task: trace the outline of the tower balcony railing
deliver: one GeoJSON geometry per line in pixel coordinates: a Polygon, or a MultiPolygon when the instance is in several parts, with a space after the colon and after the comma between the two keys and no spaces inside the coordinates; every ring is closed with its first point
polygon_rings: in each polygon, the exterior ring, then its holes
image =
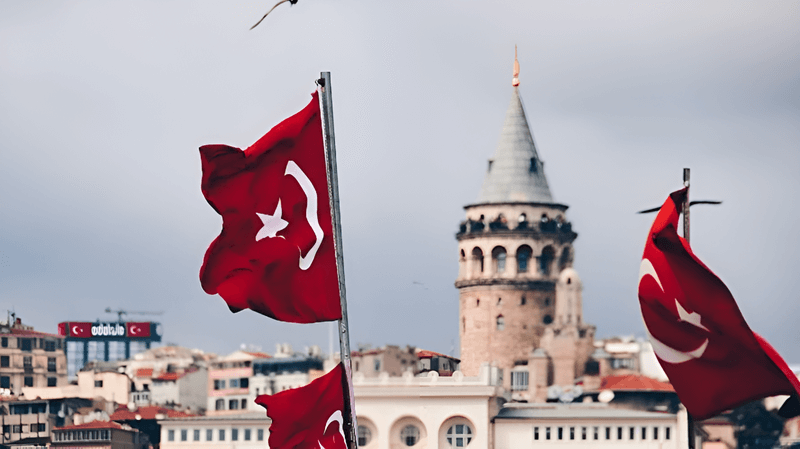
{"type": "Polygon", "coordinates": [[[457,239],[473,237],[489,233],[496,234],[517,234],[535,236],[535,235],[552,236],[567,241],[572,241],[577,237],[577,233],[572,231],[571,222],[552,220],[544,220],[536,222],[526,221],[519,221],[513,229],[506,220],[496,220],[488,222],[468,219],[460,223],[459,231],[456,235],[457,239]]]}

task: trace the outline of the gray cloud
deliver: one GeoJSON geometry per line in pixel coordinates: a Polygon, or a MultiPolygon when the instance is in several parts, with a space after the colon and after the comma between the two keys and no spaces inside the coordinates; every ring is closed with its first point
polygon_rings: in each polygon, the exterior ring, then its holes
{"type": "Polygon", "coordinates": [[[164,311],[165,340],[225,353],[246,342],[270,349],[278,342],[327,347],[328,325],[298,326],[274,322],[249,312],[230,314],[220,299],[203,294],[196,276],[206,247],[219,231],[220,220],[200,195],[199,145],[212,142],[247,147],[270,127],[306,104],[320,70],[332,71],[352,342],[413,344],[444,352],[457,345],[456,232],[465,205],[475,200],[509,100],[513,44],[519,45],[523,99],[555,199],[571,206],[568,213],[577,231],[576,266],[584,280],[584,314],[601,335],[644,334],[635,293],[638,264],[650,219],[632,213],[661,203],[679,185],[682,167],[693,168],[693,198],[723,199],[723,206],[700,208],[693,214],[693,245],[698,255],[729,285],[750,325],[768,339],[790,362],[800,360],[795,323],[800,313],[796,275],[800,214],[791,202],[799,189],[800,35],[796,1],[754,5],[746,2],[643,4],[639,2],[557,3],[444,1],[429,4],[308,0],[275,11],[254,32],[246,31],[264,12],[262,3],[161,2],[35,4],[3,1],[0,13],[0,303],[43,330],[54,331],[57,321],[107,318],[104,307],[164,311]]]}

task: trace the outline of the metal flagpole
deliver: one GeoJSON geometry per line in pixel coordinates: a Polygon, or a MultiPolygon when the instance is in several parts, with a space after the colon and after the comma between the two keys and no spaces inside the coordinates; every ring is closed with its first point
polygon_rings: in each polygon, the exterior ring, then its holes
{"type": "Polygon", "coordinates": [[[357,425],[351,365],[351,357],[347,311],[340,214],[338,188],[338,175],[336,161],[331,83],[330,72],[321,72],[319,82],[321,93],[320,100],[328,179],[328,190],[332,215],[334,244],[336,249],[336,261],[339,284],[340,298],[342,317],[339,321],[340,357],[345,373],[346,395],[344,419],[345,434],[348,440],[348,448],[357,449],[356,429],[357,425]]]}
{"type": "MultiPolygon", "coordinates": [[[[690,210],[689,191],[688,187],[690,186],[690,168],[683,168],[683,183],[687,190],[682,204],[683,222],[683,236],[688,244],[690,241],[690,210]]],[[[695,426],[694,419],[687,409],[687,421],[688,445],[688,449],[695,449],[695,426]]]]}

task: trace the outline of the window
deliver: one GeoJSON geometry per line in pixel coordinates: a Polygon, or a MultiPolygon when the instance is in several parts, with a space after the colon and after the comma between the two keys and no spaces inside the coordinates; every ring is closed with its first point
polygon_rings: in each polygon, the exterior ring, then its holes
{"type": "Polygon", "coordinates": [[[526,300],[525,296],[522,296],[520,301],[520,305],[524,305],[526,304],[526,300]]]}
{"type": "Polygon", "coordinates": [[[10,357],[8,356],[0,356],[0,367],[9,367],[10,365],[10,357]]]}
{"type": "Polygon", "coordinates": [[[225,441],[225,429],[219,429],[218,434],[218,441],[225,441]]]}
{"type": "Polygon", "coordinates": [[[249,388],[249,379],[247,378],[240,378],[239,381],[240,388],[249,388]]]}
{"type": "Polygon", "coordinates": [[[32,357],[30,356],[25,356],[23,359],[23,364],[25,369],[32,369],[32,357]]]}
{"type": "Polygon", "coordinates": [[[250,441],[251,439],[251,428],[250,430],[249,428],[244,430],[244,441],[250,441]]]}
{"type": "Polygon", "coordinates": [[[473,271],[481,273],[484,271],[484,262],[483,253],[481,249],[476,246],[471,252],[473,263],[473,271]]]}
{"type": "Polygon", "coordinates": [[[234,441],[238,441],[238,430],[237,428],[233,428],[232,430],[231,428],[231,440],[234,441]]]}
{"type": "Polygon", "coordinates": [[[8,338],[6,337],[2,337],[0,340],[0,346],[4,347],[8,347],[8,338]]]}
{"type": "Polygon", "coordinates": [[[380,370],[381,362],[379,359],[375,359],[377,360],[374,360],[374,369],[375,371],[379,371],[380,370]]]}
{"type": "Polygon", "coordinates": [[[595,440],[599,440],[599,427],[595,426],[594,428],[593,426],[593,439],[595,440]]]}
{"type": "Polygon", "coordinates": [[[551,315],[545,315],[543,318],[543,323],[546,325],[548,325],[552,323],[553,321],[553,319],[551,315]]]}
{"type": "Polygon", "coordinates": [[[57,385],[57,378],[53,377],[48,377],[47,380],[47,386],[50,387],[56,387],[57,385]]]}
{"type": "Polygon", "coordinates": [[[103,380],[95,380],[94,383],[95,388],[102,388],[103,386],[103,380]]]}
{"type": "Polygon", "coordinates": [[[574,440],[575,438],[575,427],[570,427],[569,430],[570,436],[570,440],[574,440]]]}
{"type": "Polygon", "coordinates": [[[174,441],[175,439],[175,432],[173,429],[169,429],[171,430],[168,430],[168,438],[167,436],[168,441],[174,441]]]}
{"type": "Polygon", "coordinates": [[[23,339],[19,339],[19,346],[22,351],[31,352],[33,347],[32,340],[33,339],[29,339],[25,338],[23,339]]]}
{"type": "Polygon", "coordinates": [[[357,429],[357,440],[358,446],[366,446],[370,442],[372,438],[370,429],[367,426],[359,425],[357,429]]]}
{"type": "Polygon", "coordinates": [[[180,434],[181,441],[187,441],[188,439],[188,430],[186,429],[181,429],[180,434]]]}
{"type": "Polygon", "coordinates": [[[548,276],[551,274],[551,270],[552,262],[555,258],[555,254],[554,249],[550,246],[548,246],[543,249],[541,256],[539,258],[539,267],[540,271],[543,275],[548,276]]]}
{"type": "Polygon", "coordinates": [[[241,404],[240,408],[244,410],[245,409],[247,408],[247,399],[243,399],[245,398],[241,399],[241,404]]]}
{"type": "Polygon", "coordinates": [[[200,429],[194,429],[193,434],[193,441],[200,441],[200,436],[201,432],[200,429]]]}
{"type": "Polygon", "coordinates": [[[629,439],[631,440],[635,440],[635,427],[631,426],[630,428],[629,426],[629,439]]]}
{"type": "Polygon", "coordinates": [[[224,408],[225,402],[224,404],[224,399],[217,399],[215,402],[215,410],[222,410],[226,409],[224,408]]]}
{"type": "Polygon", "coordinates": [[[401,442],[407,446],[412,446],[416,445],[419,440],[420,434],[419,430],[416,426],[412,425],[407,425],[401,430],[400,434],[400,438],[401,442]]]}
{"type": "Polygon", "coordinates": [[[50,352],[54,352],[56,349],[56,342],[52,340],[45,340],[45,344],[44,347],[45,351],[50,352]]]}
{"type": "Polygon", "coordinates": [[[670,432],[671,434],[671,428],[669,427],[665,427],[664,432],[664,436],[665,440],[670,440],[671,438],[670,432]]]}
{"type": "Polygon", "coordinates": [[[262,429],[257,429],[257,441],[263,441],[264,439],[264,430],[262,429]]]}
{"type": "Polygon", "coordinates": [[[498,315],[496,319],[496,328],[501,331],[504,330],[505,326],[505,321],[503,316],[502,315],[498,315]]]}
{"type": "Polygon", "coordinates": [[[605,430],[605,438],[606,440],[610,440],[611,438],[611,427],[606,427],[605,430]]]}
{"type": "Polygon", "coordinates": [[[528,371],[519,371],[511,370],[511,391],[527,391],[529,383],[529,375],[528,371]]]}
{"type": "Polygon", "coordinates": [[[24,386],[27,387],[33,387],[34,385],[33,377],[31,376],[25,376],[24,379],[24,386]]]}
{"type": "Polygon", "coordinates": [[[20,425],[13,425],[12,428],[12,432],[15,433],[19,434],[22,433],[22,426],[20,425]]]}
{"type": "Polygon", "coordinates": [[[229,401],[229,405],[228,409],[231,410],[235,410],[239,408],[239,400],[237,399],[230,399],[229,401]]]}
{"type": "Polygon", "coordinates": [[[507,255],[505,248],[499,246],[492,249],[492,258],[494,259],[495,269],[496,273],[503,273],[505,270],[507,255]]]}
{"type": "Polygon", "coordinates": [[[0,388],[10,389],[10,377],[8,376],[0,376],[0,388]]]}
{"type": "Polygon", "coordinates": [[[530,158],[529,172],[534,173],[536,173],[538,170],[538,165],[536,159],[537,158],[530,158]]]}
{"type": "Polygon", "coordinates": [[[646,440],[647,436],[647,428],[646,426],[642,426],[641,429],[641,440],[646,440]]]}
{"type": "Polygon", "coordinates": [[[562,440],[563,438],[563,427],[558,427],[557,430],[557,438],[558,440],[562,440]]]}
{"type": "Polygon", "coordinates": [[[546,434],[546,440],[550,440],[551,438],[551,431],[550,427],[546,427],[545,429],[546,431],[545,436],[546,434]]]}
{"type": "Polygon", "coordinates": [[[653,440],[658,440],[659,436],[659,428],[656,426],[654,426],[653,431],[653,440]]]}
{"type": "Polygon", "coordinates": [[[524,245],[517,250],[517,258],[518,272],[523,273],[527,272],[529,268],[529,262],[531,258],[532,254],[532,250],[528,245],[524,245]]]}
{"type": "Polygon", "coordinates": [[[48,357],[47,362],[47,371],[50,372],[56,372],[56,358],[54,357],[48,357]]]}
{"type": "Polygon", "coordinates": [[[31,424],[30,427],[30,431],[33,432],[44,432],[47,426],[43,423],[39,423],[37,424],[31,424]]]}
{"type": "Polygon", "coordinates": [[[213,439],[213,429],[206,429],[206,441],[212,441],[213,439]]]}
{"type": "Polygon", "coordinates": [[[455,424],[450,427],[447,432],[447,442],[452,447],[465,447],[472,441],[472,431],[469,425],[465,424],[455,424]]]}
{"type": "Polygon", "coordinates": [[[230,379],[229,382],[229,388],[239,388],[239,379],[230,379]]]}
{"type": "Polygon", "coordinates": [[[617,440],[622,440],[623,438],[623,429],[620,425],[620,427],[617,427],[617,440]]]}
{"type": "Polygon", "coordinates": [[[539,427],[534,427],[534,440],[539,440],[539,427]]]}
{"type": "Polygon", "coordinates": [[[223,379],[215,379],[214,382],[214,390],[220,390],[225,388],[225,380],[223,379]]]}
{"type": "Polygon", "coordinates": [[[581,438],[582,440],[586,440],[587,438],[587,427],[582,427],[581,434],[581,438]]]}

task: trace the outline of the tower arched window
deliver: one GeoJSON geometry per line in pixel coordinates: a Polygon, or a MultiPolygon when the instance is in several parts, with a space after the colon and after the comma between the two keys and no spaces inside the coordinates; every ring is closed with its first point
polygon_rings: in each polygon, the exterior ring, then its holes
{"type": "Polygon", "coordinates": [[[507,254],[505,248],[500,246],[496,246],[492,251],[492,257],[495,265],[495,269],[497,273],[501,273],[505,271],[506,262],[507,254]]]}
{"type": "Polygon", "coordinates": [[[474,247],[471,253],[474,264],[474,270],[482,274],[484,270],[484,259],[482,250],[478,247],[474,247]]]}
{"type": "Polygon", "coordinates": [[[552,263],[555,257],[555,251],[552,246],[549,245],[544,248],[540,257],[539,258],[539,265],[540,271],[543,275],[548,276],[551,274],[552,263]]]}
{"type": "Polygon", "coordinates": [[[568,267],[571,261],[572,256],[570,247],[566,246],[562,251],[561,255],[559,259],[559,270],[562,270],[568,267]]]}
{"type": "Polygon", "coordinates": [[[529,269],[529,264],[532,254],[532,250],[528,245],[523,245],[517,249],[517,254],[516,252],[518,270],[517,271],[521,273],[527,272],[529,269]]]}
{"type": "Polygon", "coordinates": [[[496,328],[501,331],[504,330],[505,326],[505,320],[503,316],[504,315],[498,315],[496,319],[496,328]]]}

